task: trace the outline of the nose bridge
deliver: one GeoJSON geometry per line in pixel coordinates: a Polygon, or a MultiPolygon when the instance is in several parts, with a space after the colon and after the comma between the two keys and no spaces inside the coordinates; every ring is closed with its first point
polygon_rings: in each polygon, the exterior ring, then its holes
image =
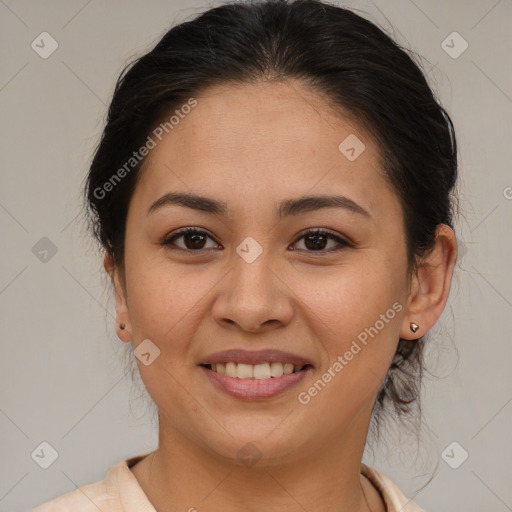
{"type": "Polygon", "coordinates": [[[249,295],[253,297],[259,296],[259,301],[263,299],[268,300],[267,295],[272,294],[275,290],[274,275],[270,268],[273,256],[267,240],[260,239],[259,243],[255,238],[248,236],[237,246],[233,258],[232,268],[233,270],[232,283],[234,286],[234,291],[253,292],[249,295]]]}
{"type": "Polygon", "coordinates": [[[258,242],[253,237],[247,237],[236,248],[232,256],[231,268],[225,287],[214,308],[214,313],[218,320],[234,322],[244,329],[254,331],[275,322],[286,323],[290,320],[293,310],[286,288],[278,277],[272,263],[275,258],[267,244],[258,242]]]}

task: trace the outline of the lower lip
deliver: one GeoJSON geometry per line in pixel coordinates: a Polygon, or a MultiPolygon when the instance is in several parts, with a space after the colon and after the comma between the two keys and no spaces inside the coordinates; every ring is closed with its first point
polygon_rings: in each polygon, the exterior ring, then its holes
{"type": "Polygon", "coordinates": [[[215,386],[232,396],[237,398],[253,400],[271,398],[287,391],[300,383],[311,369],[310,367],[304,370],[294,373],[268,379],[242,379],[230,377],[213,371],[205,367],[201,366],[201,368],[205,374],[215,386]]]}

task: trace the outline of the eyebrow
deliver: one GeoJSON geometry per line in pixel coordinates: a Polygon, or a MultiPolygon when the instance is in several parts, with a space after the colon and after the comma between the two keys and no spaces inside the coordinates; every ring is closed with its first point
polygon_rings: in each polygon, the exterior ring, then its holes
{"type": "MultiPolygon", "coordinates": [[[[277,216],[281,218],[326,208],[342,208],[369,218],[371,218],[370,213],[358,204],[349,198],[341,195],[330,196],[320,195],[315,195],[311,196],[304,196],[294,199],[288,199],[281,202],[277,211],[277,216]]],[[[177,193],[169,192],[164,195],[151,204],[147,212],[147,215],[165,206],[177,205],[200,211],[222,216],[226,216],[228,211],[227,203],[206,197],[188,193],[177,193]]]]}

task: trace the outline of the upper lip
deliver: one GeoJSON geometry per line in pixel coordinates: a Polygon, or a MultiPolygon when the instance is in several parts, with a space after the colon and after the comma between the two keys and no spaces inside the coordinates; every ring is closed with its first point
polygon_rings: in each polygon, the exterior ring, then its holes
{"type": "Polygon", "coordinates": [[[293,353],[274,349],[266,349],[255,351],[250,351],[243,349],[230,349],[223,351],[214,353],[207,356],[202,359],[199,364],[202,365],[222,363],[232,362],[255,365],[267,362],[273,362],[290,363],[297,366],[313,365],[308,359],[293,353]]]}

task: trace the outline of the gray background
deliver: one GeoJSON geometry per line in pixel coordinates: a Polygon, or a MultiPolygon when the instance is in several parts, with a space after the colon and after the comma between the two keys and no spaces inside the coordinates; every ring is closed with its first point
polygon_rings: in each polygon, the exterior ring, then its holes
{"type": "MultiPolygon", "coordinates": [[[[101,258],[81,226],[80,190],[117,76],[128,59],[148,49],[174,23],[188,19],[213,4],[200,1],[152,0],[147,2],[86,0],[62,1],[0,0],[1,73],[0,78],[0,103],[2,111],[0,206],[2,261],[0,272],[0,317],[2,333],[0,368],[0,511],[21,512],[78,486],[103,479],[108,468],[126,458],[155,449],[158,431],[143,396],[124,373],[124,350],[114,331],[114,303],[104,277],[101,258]],[[58,49],[44,60],[30,45],[45,30],[58,42],[58,49]],[[48,470],[40,467],[31,455],[46,440],[59,454],[48,470]],[[50,247],[48,238],[58,252],[41,252],[50,247]]],[[[434,89],[454,120],[459,141],[461,216],[456,227],[462,255],[448,307],[436,327],[428,355],[434,375],[425,382],[423,405],[427,421],[419,444],[406,430],[390,432],[365,460],[388,474],[407,494],[428,511],[502,512],[512,510],[511,461],[512,390],[510,317],[512,312],[511,233],[512,215],[511,130],[512,96],[511,56],[512,1],[386,0],[349,3],[409,48],[423,56],[423,66],[434,89]],[[455,59],[444,50],[441,43],[455,30],[469,43],[467,50],[455,59]],[[470,455],[462,464],[464,449],[470,455]]],[[[447,40],[453,51],[461,50],[461,40],[447,40]]]]}

